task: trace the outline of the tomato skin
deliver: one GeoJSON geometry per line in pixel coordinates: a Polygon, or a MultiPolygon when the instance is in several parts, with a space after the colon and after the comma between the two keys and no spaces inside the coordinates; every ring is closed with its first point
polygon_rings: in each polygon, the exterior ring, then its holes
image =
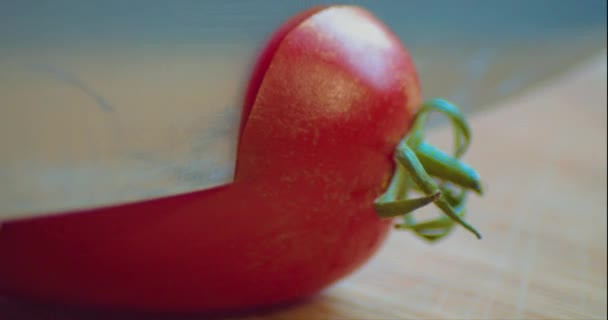
{"type": "Polygon", "coordinates": [[[240,130],[241,135],[244,126],[255,101],[258,92],[267,69],[279,45],[288,33],[307,18],[321,10],[327,8],[327,6],[315,6],[299,13],[292,17],[277,29],[260,54],[255,65],[249,81],[244,101],[240,130]]]}
{"type": "Polygon", "coordinates": [[[373,16],[361,8],[349,6],[333,6],[310,11],[308,16],[283,35],[268,64],[255,70],[264,74],[251,84],[258,87],[250,109],[242,126],[235,183],[220,188],[138,203],[91,210],[85,214],[70,214],[5,224],[0,231],[0,294],[44,301],[143,310],[181,311],[220,311],[267,306],[292,301],[318,292],[358,268],[375,253],[386,236],[392,221],[379,219],[373,208],[373,200],[384,191],[394,169],[393,152],[398,141],[406,134],[420,100],[417,76],[409,55],[398,39],[373,16]],[[360,28],[354,34],[347,28],[360,28]]]}

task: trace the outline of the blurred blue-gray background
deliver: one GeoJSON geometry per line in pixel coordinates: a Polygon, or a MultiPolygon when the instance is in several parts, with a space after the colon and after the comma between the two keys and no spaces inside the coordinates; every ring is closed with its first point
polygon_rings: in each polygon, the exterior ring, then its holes
{"type": "MultiPolygon", "coordinates": [[[[458,0],[410,0],[364,0],[347,2],[367,7],[398,34],[414,56],[423,85],[425,96],[442,96],[453,100],[467,110],[479,108],[523,89],[560,71],[574,63],[606,47],[606,0],[508,0],[458,0]]],[[[29,1],[0,1],[0,52],[31,47],[32,51],[42,48],[92,44],[108,46],[122,44],[146,49],[150,52],[161,50],[199,50],[222,55],[226,51],[241,51],[244,56],[253,56],[268,35],[289,16],[314,4],[331,4],[327,1],[287,1],[253,0],[227,1],[214,0],[192,1],[141,0],[119,1],[29,1]]],[[[224,59],[235,58],[229,54],[224,59]]]]}

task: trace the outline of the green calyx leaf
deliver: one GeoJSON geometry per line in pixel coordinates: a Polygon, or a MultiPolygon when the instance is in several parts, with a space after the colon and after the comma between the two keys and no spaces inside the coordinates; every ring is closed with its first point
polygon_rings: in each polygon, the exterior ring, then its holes
{"type": "Polygon", "coordinates": [[[379,202],[375,203],[375,208],[379,216],[384,217],[391,217],[398,216],[409,213],[417,209],[436,201],[441,195],[441,193],[438,189],[436,192],[422,197],[411,199],[404,199],[392,201],[383,202],[379,202]]]}
{"type": "Polygon", "coordinates": [[[460,225],[474,234],[477,238],[481,239],[481,234],[464,219],[467,194],[472,191],[480,195],[483,193],[479,175],[474,169],[459,160],[469,147],[471,136],[469,126],[460,110],[454,105],[444,100],[434,99],[424,103],[415,117],[411,132],[398,144],[395,156],[397,166],[388,189],[375,201],[374,206],[379,216],[384,218],[388,217],[403,216],[403,223],[396,225],[397,229],[410,230],[422,238],[432,242],[438,241],[448,235],[453,229],[455,225],[460,225]],[[455,143],[453,155],[451,156],[424,141],[424,129],[429,113],[434,111],[442,113],[450,119],[454,130],[455,143]],[[445,216],[418,223],[413,215],[414,211],[433,202],[445,216]],[[411,190],[423,194],[416,198],[407,198],[411,190]],[[455,191],[455,186],[460,191],[455,191]]]}
{"type": "Polygon", "coordinates": [[[423,142],[418,145],[415,153],[422,165],[431,176],[434,176],[443,180],[451,182],[467,189],[470,189],[481,195],[483,193],[479,176],[475,170],[464,163],[448,155],[431,145],[423,142]]]}

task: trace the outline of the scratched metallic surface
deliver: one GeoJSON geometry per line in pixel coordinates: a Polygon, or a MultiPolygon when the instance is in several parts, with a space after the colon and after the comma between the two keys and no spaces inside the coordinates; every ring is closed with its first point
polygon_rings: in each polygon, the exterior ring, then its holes
{"type": "MultiPolygon", "coordinates": [[[[0,1],[0,219],[40,214],[52,211],[116,203],[207,188],[230,181],[234,163],[241,98],[252,60],[269,34],[287,17],[320,1],[116,1],[0,1]]],[[[454,101],[468,113],[525,90],[606,46],[606,2],[597,0],[575,1],[538,0],[534,1],[371,1],[351,1],[366,7],[392,28],[410,50],[418,67],[425,97],[440,96],[454,101]]]]}

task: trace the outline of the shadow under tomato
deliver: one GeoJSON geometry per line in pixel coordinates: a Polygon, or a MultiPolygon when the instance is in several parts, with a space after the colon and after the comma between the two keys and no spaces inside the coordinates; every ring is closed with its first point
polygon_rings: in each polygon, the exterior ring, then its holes
{"type": "Polygon", "coordinates": [[[7,299],[0,296],[0,319],[21,320],[125,320],[199,320],[203,319],[214,320],[231,319],[235,320],[258,319],[260,317],[267,316],[271,317],[275,314],[289,312],[289,309],[303,307],[310,304],[317,303],[324,298],[322,294],[320,295],[308,297],[295,301],[263,308],[247,309],[217,313],[219,312],[190,312],[186,313],[162,312],[141,312],[125,310],[113,310],[65,305],[36,302],[14,299],[7,299]]]}

